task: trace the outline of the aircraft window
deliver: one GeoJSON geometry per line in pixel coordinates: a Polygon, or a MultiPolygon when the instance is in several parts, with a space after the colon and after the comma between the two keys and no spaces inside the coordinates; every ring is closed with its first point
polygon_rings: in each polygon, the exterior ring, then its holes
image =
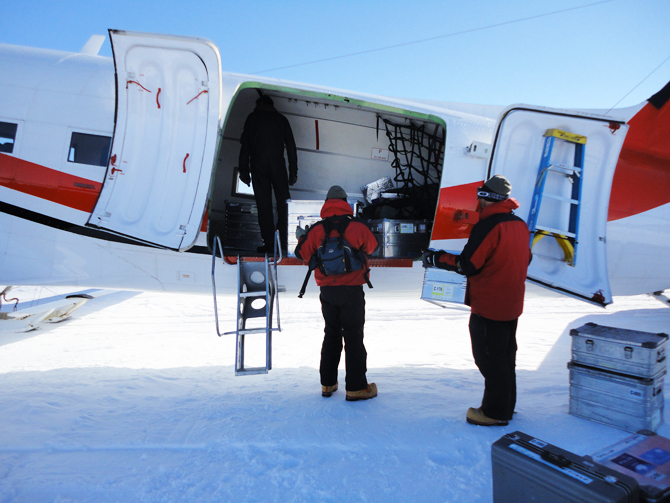
{"type": "Polygon", "coordinates": [[[108,161],[111,143],[111,137],[73,132],[72,135],[68,158],[69,162],[91,165],[102,166],[106,166],[108,161]]]}
{"type": "Polygon", "coordinates": [[[17,124],[12,123],[0,122],[0,152],[7,153],[13,153],[14,141],[16,137],[17,124]]]}

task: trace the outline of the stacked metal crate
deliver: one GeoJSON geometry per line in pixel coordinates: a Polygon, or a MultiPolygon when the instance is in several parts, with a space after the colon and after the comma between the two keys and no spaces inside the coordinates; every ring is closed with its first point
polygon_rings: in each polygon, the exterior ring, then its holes
{"type": "Polygon", "coordinates": [[[295,233],[298,226],[304,229],[321,220],[320,211],[324,204],[324,200],[288,200],[288,256],[295,256],[294,252],[297,245],[298,240],[295,233]]]}
{"type": "Polygon", "coordinates": [[[398,220],[383,219],[379,220],[368,220],[368,226],[379,243],[379,248],[370,256],[381,258],[416,258],[422,256],[422,251],[428,247],[430,239],[431,227],[431,222],[426,220],[398,220]]]}
{"type": "Polygon", "coordinates": [[[657,334],[598,325],[594,323],[588,323],[569,332],[572,338],[572,359],[568,364],[570,375],[570,414],[606,424],[628,431],[635,432],[645,429],[655,431],[663,422],[664,396],[663,392],[666,369],[666,346],[669,335],[662,333],[657,334]]]}

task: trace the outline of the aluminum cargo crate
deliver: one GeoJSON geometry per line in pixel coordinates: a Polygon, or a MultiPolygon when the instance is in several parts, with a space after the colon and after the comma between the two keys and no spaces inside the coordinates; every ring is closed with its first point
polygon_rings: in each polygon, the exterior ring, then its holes
{"type": "Polygon", "coordinates": [[[670,502],[670,439],[657,435],[650,431],[642,431],[592,455],[592,459],[597,463],[634,478],[639,482],[641,501],[648,503],[663,503],[670,502]]]}
{"type": "Polygon", "coordinates": [[[384,219],[380,220],[370,220],[368,224],[379,244],[379,249],[371,256],[382,258],[416,258],[422,256],[422,251],[428,247],[430,239],[431,225],[431,221],[421,220],[397,220],[384,219]]]}
{"type": "Polygon", "coordinates": [[[572,337],[572,362],[643,377],[653,377],[666,369],[666,347],[669,335],[662,333],[657,334],[598,325],[594,323],[588,323],[569,332],[572,337]]]}
{"type": "Polygon", "coordinates": [[[645,378],[617,373],[570,362],[568,366],[570,373],[570,414],[633,432],[643,429],[656,430],[663,422],[664,396],[664,373],[660,374],[654,378],[645,378]]]}
{"type": "Polygon", "coordinates": [[[421,299],[434,303],[439,302],[447,302],[459,304],[464,304],[467,283],[465,276],[447,270],[430,267],[425,269],[424,276],[421,299]]]}
{"type": "Polygon", "coordinates": [[[297,239],[295,233],[297,225],[303,228],[310,226],[321,220],[320,211],[324,204],[324,200],[288,200],[288,256],[295,256],[294,252],[297,245],[297,239]]]}
{"type": "Polygon", "coordinates": [[[493,503],[597,503],[613,502],[624,503],[635,503],[639,501],[639,485],[633,477],[623,475],[612,469],[528,435],[518,431],[505,435],[492,445],[491,450],[493,485],[493,503]]]}

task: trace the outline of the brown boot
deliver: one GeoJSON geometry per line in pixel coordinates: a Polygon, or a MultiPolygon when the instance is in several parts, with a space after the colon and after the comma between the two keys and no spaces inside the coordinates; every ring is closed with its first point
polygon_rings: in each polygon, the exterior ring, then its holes
{"type": "Polygon", "coordinates": [[[485,426],[504,426],[508,425],[508,421],[504,420],[500,420],[494,419],[488,417],[482,412],[481,408],[469,408],[466,415],[466,419],[468,423],[476,425],[485,426]]]}
{"type": "Polygon", "coordinates": [[[338,382],[336,382],[335,385],[331,386],[323,386],[322,384],[322,397],[330,397],[338,388],[338,382]]]}
{"type": "Polygon", "coordinates": [[[370,399],[376,397],[378,392],[377,387],[375,383],[369,383],[365,389],[357,391],[346,391],[346,401],[352,401],[365,400],[370,399]]]}

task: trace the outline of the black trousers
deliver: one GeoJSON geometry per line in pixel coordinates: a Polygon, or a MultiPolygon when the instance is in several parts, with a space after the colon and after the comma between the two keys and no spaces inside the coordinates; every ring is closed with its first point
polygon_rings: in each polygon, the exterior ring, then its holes
{"type": "Polygon", "coordinates": [[[287,201],[290,197],[287,172],[284,165],[275,169],[271,169],[259,171],[252,170],[252,182],[258,213],[258,220],[263,241],[270,251],[274,249],[274,240],[275,224],[272,200],[273,190],[276,199],[278,216],[276,228],[279,232],[282,249],[286,250],[287,246],[288,208],[287,201]]]}
{"type": "Polygon", "coordinates": [[[516,339],[517,319],[509,321],[498,321],[487,319],[475,314],[471,314],[469,325],[473,354],[475,362],[485,380],[485,389],[481,409],[487,417],[500,420],[511,420],[513,415],[516,401],[516,386],[515,363],[517,347],[516,339]]]}
{"type": "Polygon", "coordinates": [[[332,386],[337,382],[338,369],[344,340],[346,375],[346,391],[357,391],[367,388],[366,371],[367,353],[363,342],[365,317],[365,303],[363,286],[328,286],[321,288],[320,297],[325,324],[324,337],[321,353],[320,372],[321,384],[325,386],[332,386]]]}

